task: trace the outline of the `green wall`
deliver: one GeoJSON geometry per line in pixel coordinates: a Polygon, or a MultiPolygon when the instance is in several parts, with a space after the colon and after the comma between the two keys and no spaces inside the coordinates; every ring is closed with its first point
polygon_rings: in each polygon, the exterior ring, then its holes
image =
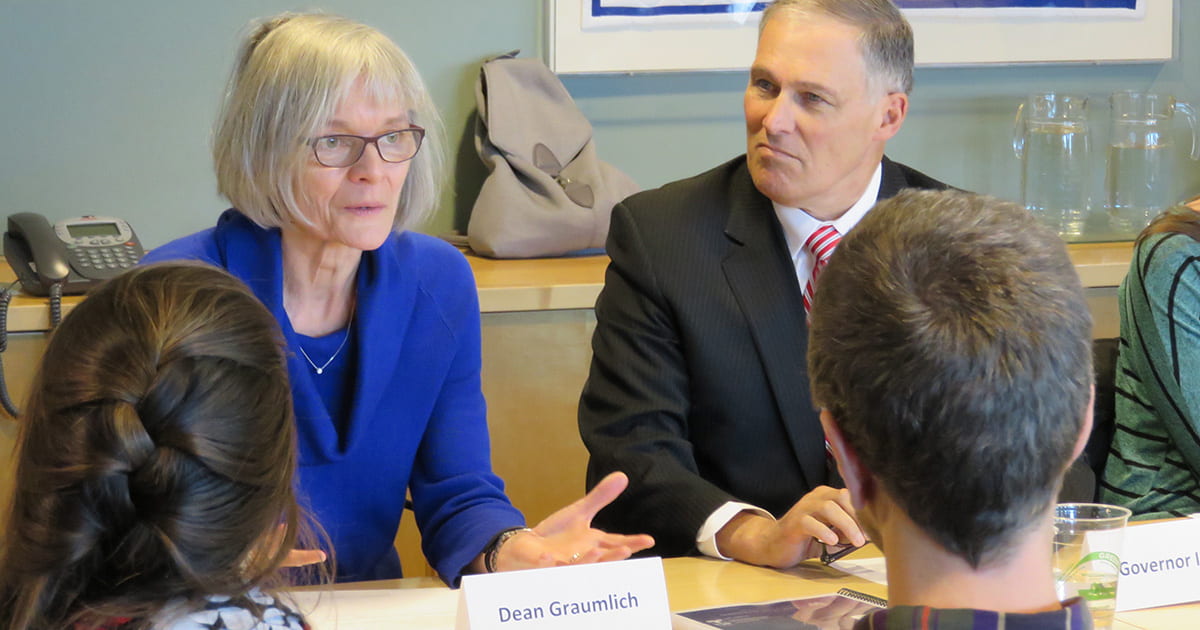
{"type": "MultiPolygon", "coordinates": [[[[452,163],[451,182],[437,216],[424,230],[433,233],[463,228],[484,171],[474,153],[470,131],[474,81],[479,63],[486,57],[517,48],[532,56],[542,50],[541,0],[335,0],[308,5],[270,0],[179,2],[156,0],[0,0],[0,128],[6,149],[0,152],[0,214],[31,210],[56,218],[87,214],[111,214],[129,219],[148,247],[211,225],[224,204],[216,193],[208,153],[210,130],[236,46],[248,20],[280,11],[318,7],[372,24],[391,36],[415,59],[444,115],[452,163]]],[[[918,69],[908,122],[889,146],[889,155],[957,186],[1009,198],[1019,197],[1019,165],[1010,148],[1013,115],[1024,94],[1034,91],[1068,91],[1092,94],[1097,194],[1102,173],[1107,93],[1119,89],[1163,90],[1193,102],[1200,101],[1200,49],[1177,36],[1176,60],[1158,64],[1046,66],[918,69]]],[[[737,73],[686,73],[663,75],[567,77],[564,82],[594,126],[599,154],[648,187],[699,172],[744,150],[741,96],[745,78],[737,73]]],[[[1200,32],[1200,3],[1176,1],[1177,32],[1200,32]]],[[[1184,164],[1180,196],[1200,193],[1200,164],[1184,164]]]]}

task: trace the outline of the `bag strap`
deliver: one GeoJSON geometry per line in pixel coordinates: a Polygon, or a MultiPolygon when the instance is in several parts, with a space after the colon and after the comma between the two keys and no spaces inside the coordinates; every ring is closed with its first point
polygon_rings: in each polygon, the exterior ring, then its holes
{"type": "Polygon", "coordinates": [[[559,79],[538,59],[515,58],[516,50],[487,60],[482,66],[476,88],[476,100],[481,128],[488,140],[499,152],[533,163],[535,147],[538,143],[545,145],[563,168],[570,164],[592,139],[592,127],[559,79]]]}

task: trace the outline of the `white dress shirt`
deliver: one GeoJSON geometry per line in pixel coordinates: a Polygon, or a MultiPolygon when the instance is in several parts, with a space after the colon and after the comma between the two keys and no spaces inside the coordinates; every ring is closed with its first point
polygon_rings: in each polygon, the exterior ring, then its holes
{"type": "MultiPolygon", "coordinates": [[[[867,187],[857,201],[841,216],[833,221],[825,222],[818,220],[802,209],[786,207],[772,201],[776,215],[782,226],[791,258],[795,267],[797,280],[802,292],[811,274],[815,261],[810,253],[805,250],[804,243],[821,225],[832,224],[843,237],[855,226],[876,203],[881,185],[882,173],[882,163],[876,169],[867,187]]],[[[700,552],[707,556],[729,560],[719,550],[716,543],[716,533],[743,509],[770,518],[774,518],[769,512],[753,505],[732,501],[724,504],[710,515],[697,533],[697,546],[700,552]]]]}

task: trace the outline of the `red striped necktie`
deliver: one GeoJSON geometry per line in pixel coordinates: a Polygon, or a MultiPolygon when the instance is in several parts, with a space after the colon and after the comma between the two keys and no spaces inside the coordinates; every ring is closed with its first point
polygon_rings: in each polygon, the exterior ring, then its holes
{"type": "Polygon", "coordinates": [[[803,295],[803,303],[806,313],[810,312],[816,283],[820,273],[823,269],[840,241],[841,235],[833,225],[826,224],[821,226],[811,234],[804,244],[804,249],[812,255],[812,270],[811,275],[804,288],[803,295]]]}

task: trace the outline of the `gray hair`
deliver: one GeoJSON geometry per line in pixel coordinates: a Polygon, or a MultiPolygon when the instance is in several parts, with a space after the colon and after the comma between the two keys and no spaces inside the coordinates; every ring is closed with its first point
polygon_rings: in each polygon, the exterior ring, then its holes
{"type": "Polygon", "coordinates": [[[1091,315],[1077,274],[1061,239],[1016,204],[958,191],[908,191],[879,204],[843,239],[820,278],[811,315],[808,365],[814,400],[828,411],[862,463],[911,518],[943,547],[977,568],[1004,556],[1012,539],[1040,525],[1055,498],[1084,422],[1092,386],[1091,315]]]}
{"type": "Polygon", "coordinates": [[[228,84],[224,105],[215,130],[213,152],[219,192],[244,214],[262,227],[278,227],[293,222],[308,223],[298,208],[307,201],[299,184],[302,168],[311,155],[309,142],[329,121],[354,82],[362,78],[370,95],[381,102],[400,104],[408,108],[409,121],[428,130],[421,151],[413,158],[400,199],[394,224],[397,231],[421,224],[436,207],[443,168],[442,122],[413,63],[397,45],[377,30],[338,16],[319,14],[282,14],[262,21],[244,41],[228,84]]]}
{"type": "Polygon", "coordinates": [[[859,29],[862,34],[859,44],[867,70],[869,80],[876,86],[889,92],[911,93],[913,82],[914,48],[912,28],[892,0],[775,0],[764,10],[760,23],[760,33],[768,21],[782,14],[800,18],[816,15],[828,16],[859,29]]]}

